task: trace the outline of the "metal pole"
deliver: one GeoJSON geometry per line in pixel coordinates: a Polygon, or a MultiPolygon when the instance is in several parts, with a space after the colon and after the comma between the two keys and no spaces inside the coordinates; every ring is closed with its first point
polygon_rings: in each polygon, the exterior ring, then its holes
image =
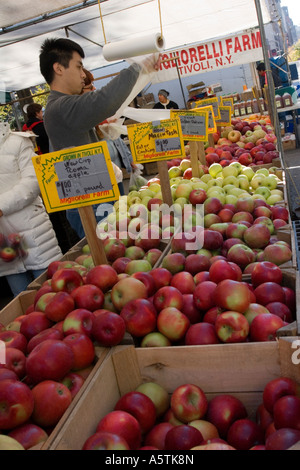
{"type": "Polygon", "coordinates": [[[274,84],[268,52],[262,12],[261,7],[260,0],[254,0],[256,8],[261,37],[263,53],[267,77],[269,93],[269,102],[271,114],[270,118],[274,125],[275,132],[277,136],[277,143],[278,149],[283,160],[283,154],[284,156],[282,141],[280,135],[281,135],[280,128],[279,120],[275,100],[275,89],[274,84]]]}

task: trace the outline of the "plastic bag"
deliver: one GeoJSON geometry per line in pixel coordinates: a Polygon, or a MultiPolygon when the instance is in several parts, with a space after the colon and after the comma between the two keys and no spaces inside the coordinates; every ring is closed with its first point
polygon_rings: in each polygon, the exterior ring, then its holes
{"type": "Polygon", "coordinates": [[[5,216],[0,217],[0,260],[6,263],[13,262],[14,260],[22,258],[23,260],[28,254],[24,241],[24,239],[15,229],[5,216]]]}
{"type": "Polygon", "coordinates": [[[142,172],[144,167],[140,164],[137,164],[135,169],[130,173],[129,187],[129,191],[137,191],[143,186],[147,185],[147,180],[142,176],[142,172]]]}

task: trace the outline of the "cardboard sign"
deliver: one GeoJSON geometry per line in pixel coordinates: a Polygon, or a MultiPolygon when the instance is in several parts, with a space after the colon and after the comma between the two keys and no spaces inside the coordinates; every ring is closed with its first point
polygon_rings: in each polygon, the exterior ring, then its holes
{"type": "Polygon", "coordinates": [[[185,154],[183,138],[180,120],[179,118],[178,118],[145,123],[128,125],[127,127],[131,150],[134,162],[137,163],[146,163],[152,161],[161,161],[173,158],[183,157],[185,154]]]}
{"type": "Polygon", "coordinates": [[[231,122],[231,114],[232,114],[230,106],[219,106],[220,118],[221,119],[216,119],[216,122],[217,126],[230,126],[231,122]]]}
{"type": "Polygon", "coordinates": [[[200,109],[208,112],[208,134],[211,134],[217,132],[217,127],[216,123],[213,109],[212,105],[208,106],[196,106],[198,107],[193,109],[200,109]]]}
{"type": "Polygon", "coordinates": [[[201,100],[195,101],[195,106],[196,108],[201,107],[210,106],[210,104],[213,108],[214,116],[216,120],[220,119],[219,103],[218,98],[219,97],[214,97],[210,98],[206,98],[201,100]]]}
{"type": "Polygon", "coordinates": [[[193,141],[202,141],[206,142],[208,137],[208,120],[209,114],[208,110],[200,109],[195,109],[193,110],[171,110],[171,118],[179,117],[181,123],[183,138],[184,140],[193,141]]]}
{"type": "Polygon", "coordinates": [[[47,212],[54,212],[74,208],[79,208],[95,204],[117,200],[120,195],[117,182],[114,173],[107,145],[105,141],[83,146],[66,149],[33,157],[32,159],[35,170],[47,212]]]}
{"type": "Polygon", "coordinates": [[[220,97],[220,102],[221,106],[230,106],[231,108],[231,112],[233,116],[234,113],[234,103],[233,98],[230,98],[225,96],[221,97],[223,96],[220,97]]]}

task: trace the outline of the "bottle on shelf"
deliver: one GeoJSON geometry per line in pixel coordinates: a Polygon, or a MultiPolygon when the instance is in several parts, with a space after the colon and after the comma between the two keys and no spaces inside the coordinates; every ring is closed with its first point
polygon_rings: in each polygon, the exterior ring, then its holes
{"type": "Polygon", "coordinates": [[[252,100],[250,99],[248,100],[247,100],[245,104],[246,106],[246,114],[249,115],[253,114],[253,107],[252,100]]]}
{"type": "Polygon", "coordinates": [[[284,108],[284,103],[282,97],[283,96],[277,95],[275,96],[276,108],[279,109],[284,108]]]}
{"type": "Polygon", "coordinates": [[[284,107],[288,107],[293,106],[292,96],[288,93],[286,93],[288,92],[284,93],[282,97],[283,105],[284,107]]]}
{"type": "Polygon", "coordinates": [[[241,101],[239,104],[240,114],[241,117],[245,116],[247,114],[246,109],[246,105],[245,101],[241,101]]]}

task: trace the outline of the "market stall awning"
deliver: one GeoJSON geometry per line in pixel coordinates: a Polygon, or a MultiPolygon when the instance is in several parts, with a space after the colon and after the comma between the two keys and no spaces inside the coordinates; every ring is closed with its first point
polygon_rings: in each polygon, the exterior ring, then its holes
{"type": "MultiPolygon", "coordinates": [[[[104,43],[140,37],[147,34],[162,32],[165,39],[166,49],[170,51],[180,47],[230,35],[235,32],[248,31],[258,26],[258,21],[254,0],[212,0],[208,2],[203,0],[134,0],[102,0],[99,6],[98,0],[82,2],[66,0],[40,0],[39,2],[12,0],[0,6],[0,74],[0,88],[13,91],[37,85],[45,82],[39,71],[39,50],[42,43],[48,37],[68,37],[80,43],[86,53],[85,66],[91,70],[111,65],[103,58],[102,49],[104,43]]],[[[270,19],[265,0],[261,0],[264,22],[269,23],[270,19]]]]}

